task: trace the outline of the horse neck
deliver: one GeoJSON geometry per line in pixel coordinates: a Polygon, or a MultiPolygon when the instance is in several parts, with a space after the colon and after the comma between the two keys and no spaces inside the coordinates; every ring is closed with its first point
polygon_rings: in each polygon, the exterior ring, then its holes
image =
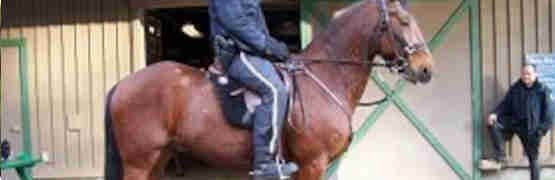
{"type": "MultiPolygon", "coordinates": [[[[351,116],[362,95],[366,86],[371,67],[364,65],[360,65],[333,63],[315,63],[308,67],[342,102],[346,103],[346,109],[351,116]]],[[[345,59],[363,61],[366,57],[362,54],[365,54],[363,48],[368,48],[367,38],[353,34],[346,35],[344,36],[338,35],[338,37],[345,37],[332,40],[325,38],[315,38],[305,51],[298,55],[301,60],[315,59],[330,60],[345,59]]],[[[371,54],[368,58],[373,59],[375,55],[371,54]]],[[[317,94],[322,92],[316,88],[317,94]]]]}
{"type": "MultiPolygon", "coordinates": [[[[371,36],[373,36],[374,29],[378,22],[379,13],[374,3],[367,1],[363,1],[347,9],[346,12],[331,21],[327,29],[315,37],[309,45],[303,52],[299,54],[301,61],[309,59],[335,60],[346,59],[360,61],[365,61],[366,58],[373,60],[376,54],[368,50],[373,49],[369,41],[371,36]]],[[[343,107],[352,114],[361,97],[367,83],[371,67],[366,65],[361,65],[330,63],[317,63],[309,66],[311,70],[335,95],[338,98],[349,107],[343,107]]],[[[322,93],[317,88],[315,93],[322,93]]]]}

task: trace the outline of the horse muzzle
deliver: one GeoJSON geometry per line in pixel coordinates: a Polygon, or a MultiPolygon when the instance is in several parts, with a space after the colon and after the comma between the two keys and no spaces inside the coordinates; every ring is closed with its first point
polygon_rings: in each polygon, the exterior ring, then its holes
{"type": "Polygon", "coordinates": [[[413,68],[407,67],[401,71],[401,75],[403,78],[404,79],[414,84],[423,83],[421,84],[426,84],[430,82],[432,78],[432,72],[431,70],[427,68],[423,68],[420,70],[414,70],[413,68]]]}

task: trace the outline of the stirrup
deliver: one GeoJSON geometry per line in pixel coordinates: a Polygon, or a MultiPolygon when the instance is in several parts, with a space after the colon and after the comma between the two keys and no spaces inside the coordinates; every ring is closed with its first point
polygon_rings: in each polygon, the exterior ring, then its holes
{"type": "Polygon", "coordinates": [[[273,180],[277,179],[282,180],[290,179],[293,174],[299,170],[298,166],[293,162],[285,163],[281,163],[276,162],[276,163],[261,164],[261,169],[256,169],[248,173],[256,180],[273,180]]]}

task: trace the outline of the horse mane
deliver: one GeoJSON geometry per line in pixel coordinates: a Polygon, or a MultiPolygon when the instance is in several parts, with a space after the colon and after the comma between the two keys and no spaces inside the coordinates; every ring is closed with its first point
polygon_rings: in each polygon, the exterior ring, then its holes
{"type": "MultiPolygon", "coordinates": [[[[343,30],[344,30],[346,25],[350,23],[364,23],[361,21],[353,21],[353,17],[359,16],[365,11],[361,8],[367,7],[365,5],[370,1],[362,1],[353,4],[347,7],[341,9],[334,13],[334,15],[332,19],[331,19],[323,33],[327,35],[332,35],[326,37],[334,37],[333,34],[335,34],[339,33],[343,30]]],[[[364,24],[367,24],[365,20],[364,24]]]]}
{"type": "MultiPolygon", "coordinates": [[[[327,52],[336,52],[331,54],[341,55],[338,49],[333,48],[335,47],[347,47],[351,42],[349,37],[359,36],[356,38],[367,39],[373,31],[374,23],[377,23],[378,19],[376,18],[371,19],[373,12],[377,18],[378,12],[371,6],[375,6],[374,1],[372,0],[366,0],[352,4],[338,11],[325,27],[315,36],[313,40],[305,50],[310,50],[312,46],[319,46],[315,49],[325,48],[327,52]]],[[[345,48],[341,53],[347,53],[345,48]]]]}
{"type": "MultiPolygon", "coordinates": [[[[352,21],[353,16],[360,15],[366,15],[366,17],[371,17],[367,14],[369,9],[362,9],[365,8],[369,8],[368,6],[371,4],[376,4],[376,0],[364,0],[350,5],[335,12],[327,27],[326,34],[330,35],[338,32],[344,28],[345,23],[354,23],[348,21],[352,21]]],[[[408,4],[407,0],[398,0],[403,8],[407,10],[408,4]]],[[[368,21],[363,21],[365,22],[359,21],[367,25],[368,21]]],[[[392,0],[385,0],[390,1],[392,0]]],[[[362,27],[368,27],[364,26],[362,27]]],[[[367,30],[369,29],[364,29],[367,30]]]]}

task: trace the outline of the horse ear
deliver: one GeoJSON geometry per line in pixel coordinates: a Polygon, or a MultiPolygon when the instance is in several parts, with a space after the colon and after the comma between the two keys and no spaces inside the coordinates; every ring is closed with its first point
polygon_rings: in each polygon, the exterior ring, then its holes
{"type": "Polygon", "coordinates": [[[398,0],[404,9],[407,9],[408,7],[408,0],[398,0]]]}
{"type": "Polygon", "coordinates": [[[388,11],[391,13],[399,13],[397,12],[401,11],[401,5],[399,1],[397,0],[389,0],[388,4],[387,2],[388,11]]]}
{"type": "MultiPolygon", "coordinates": [[[[406,9],[403,7],[402,3],[403,0],[390,0],[388,4],[388,11],[393,14],[397,15],[403,24],[409,24],[410,20],[410,16],[406,9]]],[[[406,4],[406,0],[403,1],[405,1],[406,4]]]]}
{"type": "Polygon", "coordinates": [[[399,4],[403,9],[407,10],[408,8],[408,0],[388,0],[388,4],[387,2],[388,5],[395,4],[399,4]]]}

